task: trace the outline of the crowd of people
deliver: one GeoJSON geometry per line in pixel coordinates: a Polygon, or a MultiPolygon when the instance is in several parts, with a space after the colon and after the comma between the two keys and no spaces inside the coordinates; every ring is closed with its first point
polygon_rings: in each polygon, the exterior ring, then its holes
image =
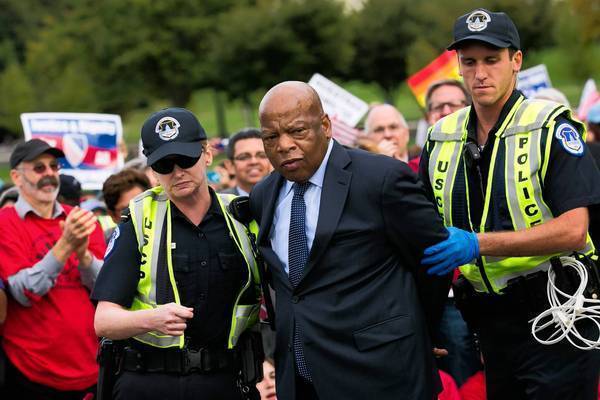
{"type": "Polygon", "coordinates": [[[0,192],[0,397],[33,399],[94,399],[99,375],[114,378],[102,399],[357,399],[375,395],[378,399],[597,399],[600,358],[594,351],[582,352],[565,343],[545,347],[532,339],[528,320],[543,309],[547,271],[552,257],[577,251],[593,260],[600,233],[600,171],[600,102],[589,110],[586,125],[576,120],[565,96],[553,89],[528,100],[514,86],[523,58],[518,31],[507,14],[478,9],[457,19],[450,49],[457,50],[463,81],[439,80],[427,89],[425,118],[431,127],[423,149],[411,147],[409,127],[401,111],[389,104],[372,104],[354,149],[333,141],[331,123],[315,91],[303,82],[283,82],[268,90],[259,107],[260,127],[244,129],[230,136],[223,161],[213,164],[215,153],[199,120],[188,110],[170,107],[150,115],[140,130],[144,156],[127,161],[124,168],[107,178],[100,193],[84,192],[76,178],[60,173],[62,151],[37,138],[17,145],[10,156],[11,184],[0,192]],[[99,337],[110,339],[117,363],[114,370],[98,355],[99,337]]]}

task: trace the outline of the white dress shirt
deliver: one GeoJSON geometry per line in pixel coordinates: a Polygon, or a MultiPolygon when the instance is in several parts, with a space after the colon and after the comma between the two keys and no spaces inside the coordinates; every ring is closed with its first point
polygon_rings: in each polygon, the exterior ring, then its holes
{"type": "MultiPolygon", "coordinates": [[[[293,195],[293,186],[294,182],[286,180],[281,189],[277,201],[272,226],[269,235],[271,246],[274,251],[283,265],[286,273],[289,273],[288,257],[289,237],[289,230],[291,214],[291,206],[293,195]]],[[[323,182],[328,161],[333,145],[333,139],[330,139],[325,157],[317,170],[309,180],[310,184],[304,195],[304,199],[306,206],[306,215],[305,225],[309,253],[315,236],[316,227],[319,215],[320,202],[323,182]]]]}

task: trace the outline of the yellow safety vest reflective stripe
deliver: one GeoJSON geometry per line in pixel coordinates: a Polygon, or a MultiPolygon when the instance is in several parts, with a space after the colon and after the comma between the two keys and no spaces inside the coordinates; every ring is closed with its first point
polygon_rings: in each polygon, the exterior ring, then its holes
{"type": "MultiPolygon", "coordinates": [[[[138,283],[137,293],[129,310],[139,310],[156,308],[158,304],[156,295],[157,287],[157,274],[158,268],[165,268],[159,265],[159,250],[166,239],[166,244],[163,248],[166,252],[167,267],[170,285],[177,305],[181,303],[173,271],[171,246],[172,240],[171,204],[162,188],[158,186],[148,190],[134,198],[130,203],[130,210],[141,256],[141,277],[138,283]],[[162,238],[163,226],[166,221],[166,238],[162,238]]],[[[259,307],[260,281],[256,259],[249,237],[250,232],[257,235],[258,231],[256,223],[250,224],[250,231],[228,213],[227,206],[236,195],[218,194],[217,199],[226,221],[229,233],[243,257],[248,271],[247,280],[238,294],[234,304],[228,341],[228,348],[234,348],[241,334],[258,321],[259,307]],[[245,304],[241,301],[248,296],[252,297],[252,302],[245,304]]],[[[163,348],[172,347],[183,348],[185,341],[184,335],[178,337],[160,334],[159,332],[148,332],[134,337],[137,340],[151,346],[163,348]]]]}
{"type": "MultiPolygon", "coordinates": [[[[496,133],[484,199],[484,206],[480,226],[473,229],[485,233],[490,207],[498,207],[499,199],[492,199],[492,186],[498,183],[503,174],[507,205],[514,231],[530,228],[554,218],[542,195],[543,183],[548,166],[550,150],[556,117],[565,115],[586,134],[584,125],[573,119],[569,110],[565,107],[548,101],[519,98],[509,112],[496,133]],[[497,165],[500,145],[505,147],[504,165],[497,165]],[[540,148],[545,139],[545,149],[540,148]]],[[[465,179],[465,195],[464,203],[453,205],[454,186],[460,160],[466,140],[470,106],[443,118],[430,129],[428,146],[429,156],[429,177],[437,209],[446,226],[453,226],[453,207],[465,208],[470,222],[470,212],[468,180],[465,179]]],[[[541,256],[525,257],[498,257],[482,256],[478,265],[474,263],[461,266],[460,270],[477,291],[499,293],[510,279],[549,268],[549,259],[559,254],[541,256]]],[[[588,233],[586,247],[582,252],[588,255],[594,254],[594,246],[588,233]]]]}

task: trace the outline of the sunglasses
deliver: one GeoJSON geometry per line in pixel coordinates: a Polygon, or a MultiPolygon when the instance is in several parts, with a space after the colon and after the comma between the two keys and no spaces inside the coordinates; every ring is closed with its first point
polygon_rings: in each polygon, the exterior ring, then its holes
{"type": "Polygon", "coordinates": [[[45,164],[41,162],[36,162],[31,168],[27,168],[21,167],[24,169],[29,169],[40,175],[45,173],[47,169],[49,169],[53,172],[56,172],[60,170],[60,164],[57,162],[52,162],[48,164],[45,164]]]}
{"type": "Polygon", "coordinates": [[[151,167],[154,171],[160,174],[170,174],[173,170],[176,165],[183,169],[187,169],[193,167],[198,161],[201,158],[199,157],[176,156],[178,157],[169,157],[163,158],[155,162],[151,167]]]}

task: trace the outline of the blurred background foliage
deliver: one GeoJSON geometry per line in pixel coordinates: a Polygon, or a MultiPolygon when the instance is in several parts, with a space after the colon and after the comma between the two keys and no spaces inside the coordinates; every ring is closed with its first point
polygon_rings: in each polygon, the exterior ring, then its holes
{"type": "Polygon", "coordinates": [[[393,103],[410,119],[420,118],[421,112],[405,84],[405,79],[437,57],[451,40],[453,23],[456,17],[478,7],[506,11],[518,25],[525,54],[525,67],[545,62],[555,86],[564,91],[571,102],[576,105],[585,78],[600,79],[600,1],[580,0],[452,0],[431,0],[420,2],[405,0],[206,0],[200,1],[178,0],[0,0],[0,141],[11,141],[22,136],[19,113],[41,111],[118,113],[123,117],[126,141],[137,142],[140,124],[152,110],[171,105],[187,107],[195,112],[211,136],[225,136],[244,126],[257,125],[256,108],[266,89],[283,80],[307,80],[318,71],[368,102],[385,101],[393,103]]]}

